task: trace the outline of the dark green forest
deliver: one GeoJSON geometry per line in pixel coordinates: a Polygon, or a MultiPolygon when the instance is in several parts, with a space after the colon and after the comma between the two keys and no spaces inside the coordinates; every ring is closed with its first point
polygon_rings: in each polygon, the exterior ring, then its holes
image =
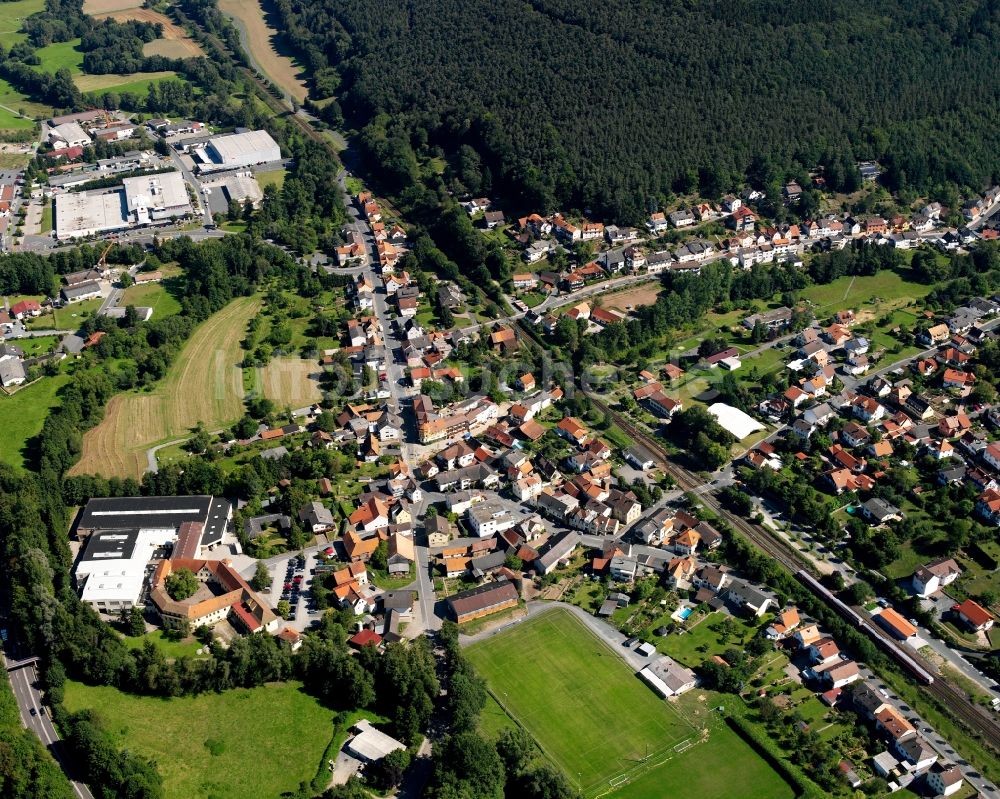
{"type": "Polygon", "coordinates": [[[826,0],[822,2],[609,0],[601,3],[558,0],[276,0],[287,36],[314,77],[314,96],[337,98],[327,109],[360,126],[385,113],[399,149],[431,154],[440,146],[459,185],[472,193],[497,193],[519,209],[589,208],[609,219],[635,222],[665,196],[697,190],[712,198],[746,181],[766,188],[821,163],[833,188],[852,188],[856,160],[880,159],[888,187],[929,191],[944,183],[977,189],[1000,175],[1000,72],[992,66],[1000,30],[999,0],[886,0],[826,0]]]}

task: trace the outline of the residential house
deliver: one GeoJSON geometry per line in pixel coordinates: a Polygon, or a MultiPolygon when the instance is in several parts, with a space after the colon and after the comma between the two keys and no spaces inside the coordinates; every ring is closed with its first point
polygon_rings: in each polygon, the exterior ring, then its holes
{"type": "Polygon", "coordinates": [[[915,593],[921,597],[927,597],[933,594],[952,583],[961,575],[962,571],[954,559],[950,558],[942,558],[921,566],[915,571],[911,579],[915,593]]]}
{"type": "Polygon", "coordinates": [[[972,599],[967,599],[957,607],[955,612],[958,618],[970,629],[979,632],[988,630],[994,625],[994,617],[984,608],[972,599]]]}

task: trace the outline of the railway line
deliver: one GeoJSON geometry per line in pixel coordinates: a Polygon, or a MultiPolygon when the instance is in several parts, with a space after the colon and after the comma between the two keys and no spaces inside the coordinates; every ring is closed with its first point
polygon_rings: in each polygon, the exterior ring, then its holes
{"type": "MultiPolygon", "coordinates": [[[[858,613],[845,613],[835,606],[835,610],[853,622],[917,681],[925,691],[993,751],[1000,753],[1000,724],[989,712],[972,703],[966,693],[938,675],[931,674],[933,667],[917,654],[904,650],[897,641],[858,613]]],[[[700,500],[767,555],[773,558],[793,574],[814,593],[829,593],[811,576],[808,562],[801,555],[754,524],[722,507],[720,502],[710,493],[698,493],[700,500]],[[801,575],[807,575],[808,579],[802,579],[801,575]]],[[[663,447],[647,432],[588,392],[590,401],[626,433],[650,452],[662,469],[674,479],[679,487],[686,491],[695,491],[705,484],[695,474],[672,462],[663,447]]]]}

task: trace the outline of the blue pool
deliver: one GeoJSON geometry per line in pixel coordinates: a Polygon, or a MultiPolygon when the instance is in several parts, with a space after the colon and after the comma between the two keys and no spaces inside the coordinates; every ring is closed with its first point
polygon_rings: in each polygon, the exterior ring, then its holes
{"type": "Polygon", "coordinates": [[[694,608],[685,608],[679,611],[678,615],[681,620],[685,620],[694,612],[694,608]]]}

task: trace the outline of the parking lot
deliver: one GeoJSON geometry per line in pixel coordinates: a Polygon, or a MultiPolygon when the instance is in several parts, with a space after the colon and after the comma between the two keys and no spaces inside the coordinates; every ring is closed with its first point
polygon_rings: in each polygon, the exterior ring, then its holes
{"type": "Polygon", "coordinates": [[[289,553],[287,558],[271,564],[272,582],[270,597],[272,607],[276,607],[280,601],[287,601],[290,606],[290,613],[287,619],[287,626],[300,630],[304,629],[319,615],[312,607],[310,596],[310,589],[316,562],[314,553],[308,554],[303,561],[297,553],[289,553]]]}

